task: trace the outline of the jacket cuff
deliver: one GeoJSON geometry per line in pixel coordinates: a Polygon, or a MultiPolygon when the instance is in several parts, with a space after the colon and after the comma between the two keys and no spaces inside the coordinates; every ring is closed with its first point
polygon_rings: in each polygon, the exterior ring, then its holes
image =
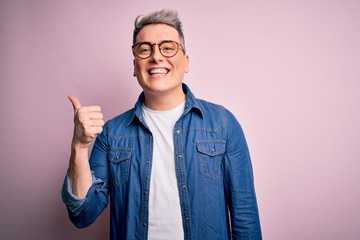
{"type": "MultiPolygon", "coordinates": [[[[73,213],[77,212],[81,208],[85,201],[87,197],[87,194],[85,198],[81,198],[75,195],[72,190],[70,180],[68,174],[66,174],[62,188],[61,193],[62,199],[64,203],[67,207],[69,211],[73,213]]],[[[92,185],[89,189],[95,184],[98,183],[103,182],[101,179],[97,179],[92,172],[92,185]]]]}

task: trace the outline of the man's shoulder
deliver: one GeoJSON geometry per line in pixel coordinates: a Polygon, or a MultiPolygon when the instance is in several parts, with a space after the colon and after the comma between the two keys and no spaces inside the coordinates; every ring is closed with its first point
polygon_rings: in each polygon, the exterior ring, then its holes
{"type": "Polygon", "coordinates": [[[197,101],[200,105],[208,107],[221,108],[222,108],[224,107],[220,104],[206,100],[202,99],[196,98],[197,101]]]}
{"type": "Polygon", "coordinates": [[[229,109],[222,105],[221,104],[201,99],[196,99],[199,108],[205,120],[212,121],[217,121],[221,122],[225,125],[228,125],[229,121],[231,122],[235,122],[237,123],[238,121],[235,116],[229,109]]]}
{"type": "Polygon", "coordinates": [[[204,114],[223,114],[227,111],[228,111],[223,105],[209,101],[202,99],[196,99],[197,104],[199,108],[203,113],[204,114]]]}

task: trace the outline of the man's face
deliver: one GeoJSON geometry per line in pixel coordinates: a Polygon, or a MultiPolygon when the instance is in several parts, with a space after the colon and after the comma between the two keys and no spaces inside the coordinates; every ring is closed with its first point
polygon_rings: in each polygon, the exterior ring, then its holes
{"type": "MultiPolygon", "coordinates": [[[[153,49],[153,53],[148,59],[142,59],[135,56],[134,63],[134,74],[137,78],[140,85],[143,89],[146,95],[151,96],[149,95],[157,96],[165,94],[179,94],[178,91],[182,91],[182,82],[184,74],[188,72],[188,63],[189,65],[188,57],[180,48],[176,55],[170,58],[167,58],[162,55],[159,50],[158,45],[155,45],[153,49]]],[[[159,43],[165,40],[172,40],[180,43],[179,35],[176,29],[165,24],[152,24],[144,27],[138,34],[136,38],[136,42],[142,42],[159,43]]]]}

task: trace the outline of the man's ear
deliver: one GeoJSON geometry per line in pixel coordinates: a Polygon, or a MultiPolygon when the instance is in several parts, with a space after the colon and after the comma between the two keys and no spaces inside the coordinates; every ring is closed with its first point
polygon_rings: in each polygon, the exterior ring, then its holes
{"type": "Polygon", "coordinates": [[[133,63],[134,69],[133,76],[136,77],[135,68],[135,59],[133,59],[133,63]]]}
{"type": "Polygon", "coordinates": [[[188,73],[189,71],[189,60],[190,62],[189,57],[188,55],[184,56],[186,57],[185,70],[184,68],[185,73],[188,73]]]}

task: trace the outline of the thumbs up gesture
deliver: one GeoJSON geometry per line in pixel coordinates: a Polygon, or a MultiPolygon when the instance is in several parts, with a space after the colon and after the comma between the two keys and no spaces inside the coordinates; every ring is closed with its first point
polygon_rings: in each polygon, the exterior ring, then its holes
{"type": "Polygon", "coordinates": [[[81,147],[86,148],[90,145],[97,135],[102,132],[102,128],[104,124],[103,116],[100,106],[81,106],[80,100],[74,96],[70,96],[68,97],[72,104],[74,111],[74,125],[73,144],[77,145],[81,147]]]}

